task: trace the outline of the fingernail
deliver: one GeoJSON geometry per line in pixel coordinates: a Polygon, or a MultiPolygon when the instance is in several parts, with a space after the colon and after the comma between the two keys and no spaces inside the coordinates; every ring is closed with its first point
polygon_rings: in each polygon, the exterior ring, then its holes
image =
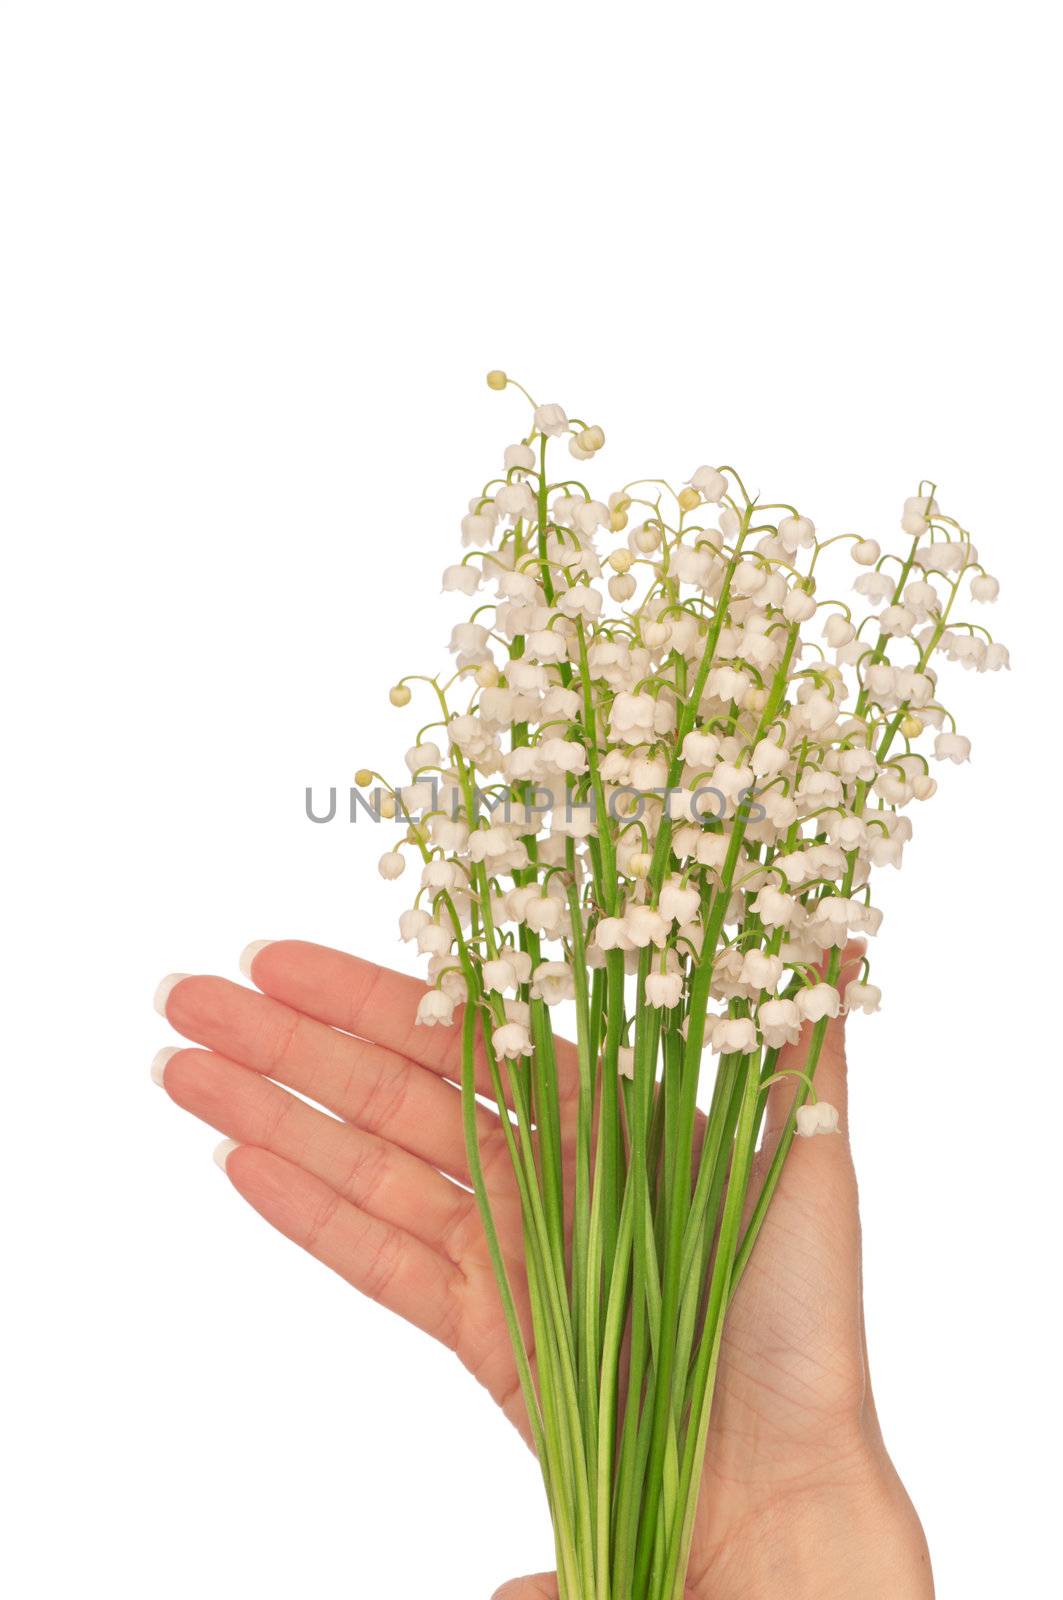
{"type": "Polygon", "coordinates": [[[164,978],[156,990],[153,1001],[154,1008],[161,1016],[166,1017],[166,1004],[172,990],[189,975],[184,973],[175,973],[164,978]]]}
{"type": "Polygon", "coordinates": [[[259,953],[275,941],[269,940],[252,941],[243,951],[239,959],[239,966],[241,973],[251,981],[252,975],[251,969],[253,962],[259,953]]]}
{"type": "Polygon", "coordinates": [[[230,1155],[238,1146],[237,1141],[226,1139],[220,1143],[214,1151],[213,1158],[216,1163],[223,1171],[227,1171],[227,1162],[230,1155]]]}
{"type": "Polygon", "coordinates": [[[180,1047],[165,1047],[158,1052],[151,1063],[150,1074],[154,1083],[161,1087],[164,1087],[164,1077],[166,1065],[173,1056],[178,1053],[180,1047]]]}

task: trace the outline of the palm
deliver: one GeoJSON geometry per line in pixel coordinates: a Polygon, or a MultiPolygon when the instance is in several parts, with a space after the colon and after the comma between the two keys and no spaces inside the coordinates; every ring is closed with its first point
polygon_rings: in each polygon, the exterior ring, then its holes
{"type": "MultiPolygon", "coordinates": [[[[166,1066],[165,1087],[175,1101],[237,1142],[226,1169],[235,1186],[267,1220],[362,1290],[449,1345],[528,1439],[528,1428],[486,1245],[469,1184],[456,1079],[460,1069],[458,1031],[413,1026],[422,984],[320,946],[286,941],[267,946],[254,960],[254,977],[263,995],[216,978],[186,978],[171,991],[165,1009],[171,1023],[206,1050],[182,1050],[166,1066]],[[331,1117],[280,1086],[317,1100],[331,1117]]],[[[863,1349],[855,1182],[845,1139],[797,1143],[727,1324],[691,1573],[691,1595],[726,1595],[736,1531],[776,1515],[779,1503],[814,1494],[825,1472],[837,1479],[839,1461],[859,1461],[874,1429],[863,1349]]],[[[522,1287],[520,1211],[500,1127],[493,1113],[481,1110],[481,1146],[499,1232],[519,1301],[522,1287]]],[[[833,1102],[845,1107],[841,1026],[829,1039],[819,1070],[833,1102]]],[[[558,1051],[563,1129],[573,1130],[574,1062],[565,1046],[558,1051]]],[[[769,1114],[769,1123],[785,1110],[785,1095],[769,1114]]]]}

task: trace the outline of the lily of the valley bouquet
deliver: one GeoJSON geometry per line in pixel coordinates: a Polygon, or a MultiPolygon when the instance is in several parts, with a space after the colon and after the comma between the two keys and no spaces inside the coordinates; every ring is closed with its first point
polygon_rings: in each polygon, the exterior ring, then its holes
{"type": "MultiPolygon", "coordinates": [[[[642,479],[597,499],[582,476],[605,442],[603,430],[533,401],[531,427],[469,506],[460,526],[466,553],[442,578],[475,608],[451,633],[452,669],[393,687],[396,706],[422,695],[429,710],[406,759],[411,782],[393,787],[367,770],[357,776],[378,812],[408,825],[403,844],[380,859],[384,877],[399,876],[410,853],[420,874],[414,906],[401,914],[401,934],[429,959],[420,1023],[461,1026],[467,1153],[552,1516],[562,1600],[678,1600],[682,1597],[725,1316],[770,1206],[794,1136],[831,1135],[838,1113],[815,1095],[815,1073],[829,1019],[881,1002],[863,959],[857,978],[837,986],[848,940],[879,931],[870,885],[876,869],[897,868],[912,830],[907,808],[934,795],[931,761],[965,762],[970,748],[938,694],[940,658],[982,671],[1007,666],[1007,653],[966,612],[997,595],[965,530],[939,510],[932,484],[905,502],[896,552],[856,533],[823,539],[801,508],[751,497],[734,467],[699,466],[682,486],[642,479]],[[517,1287],[499,1246],[477,1133],[477,1085],[485,1063],[523,1217],[524,1273],[517,1287]],[[565,1182],[552,1010],[574,1002],[579,1082],[573,1185],[565,1182]],[[749,1189],[769,1086],[793,1087],[790,1114],[756,1194],[749,1189]],[[802,1070],[780,1067],[780,1051],[805,1037],[802,1070]]],[[[521,386],[492,371],[492,389],[521,386]]]]}

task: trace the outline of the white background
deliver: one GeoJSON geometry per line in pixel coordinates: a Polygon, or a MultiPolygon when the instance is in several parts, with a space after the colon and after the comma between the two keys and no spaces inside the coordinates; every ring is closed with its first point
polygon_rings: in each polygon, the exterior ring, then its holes
{"type": "Polygon", "coordinates": [[[832,529],[891,536],[901,500],[929,473],[1004,585],[994,622],[1015,659],[1011,676],[953,675],[951,697],[976,756],[919,815],[904,873],[881,889],[887,917],[876,960],[888,1007],[853,1026],[853,1123],[864,1196],[870,1343],[886,1436],[927,1526],[942,1596],[1048,1594],[1057,1565],[1056,1205],[1058,960],[1046,906],[1055,899],[1056,744],[1045,699],[1058,648],[1059,269],[1050,107],[1057,59],[1039,6],[398,5],[36,2],[0,5],[3,632],[7,775],[3,1145],[10,1533],[0,1556],[20,1600],[64,1596],[488,1596],[503,1578],[551,1563],[535,1466],[458,1364],[270,1233],[211,1165],[212,1133],[186,1119],[149,1083],[147,1064],[168,1033],[149,1007],[154,984],[169,970],[227,972],[249,938],[306,936],[403,963],[393,922],[407,896],[375,875],[379,833],[305,821],[302,789],[398,762],[411,728],[385,701],[396,675],[440,663],[457,598],[437,596],[464,505],[526,423],[519,396],[489,393],[482,372],[497,364],[608,431],[594,484],[728,460],[832,529]]]}

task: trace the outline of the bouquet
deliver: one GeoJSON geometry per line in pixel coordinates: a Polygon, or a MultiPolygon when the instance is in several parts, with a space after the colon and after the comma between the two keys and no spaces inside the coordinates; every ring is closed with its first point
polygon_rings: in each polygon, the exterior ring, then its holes
{"type": "Polygon", "coordinates": [[[859,533],[823,538],[801,509],[752,496],[733,466],[699,466],[680,488],[659,479],[633,481],[598,500],[582,478],[605,444],[604,433],[491,371],[491,389],[518,388],[531,405],[531,425],[462,517],[463,557],[443,572],[443,587],[476,603],[450,635],[451,671],[404,679],[390,690],[396,707],[423,693],[429,713],[406,757],[410,782],[392,786],[368,769],[357,774],[372,810],[407,827],[402,843],[379,861],[385,878],[400,876],[409,850],[421,869],[414,905],[400,916],[400,935],[429,959],[419,1023],[462,1026],[463,1099],[469,1163],[551,1513],[562,1600],[682,1600],[724,1322],[796,1137],[830,1136],[838,1113],[816,1095],[815,1073],[829,1018],[881,1004],[866,957],[842,991],[837,983],[851,938],[877,934],[882,915],[871,900],[872,869],[898,867],[913,828],[905,809],[934,795],[931,760],[964,763],[971,747],[938,696],[940,658],[983,672],[1008,666],[1007,650],[958,611],[998,595],[965,529],[940,511],[932,483],[905,501],[895,553],[859,533]],[[477,1074],[485,1064],[523,1217],[524,1263],[519,1282],[499,1246],[477,1133],[477,1074]],[[578,1079],[573,1183],[564,1181],[553,1010],[574,1008],[578,1079]],[[787,1122],[754,1193],[751,1181],[769,1087],[793,1089],[787,1122]],[[780,1051],[804,1038],[803,1070],[780,1066],[780,1051]]]}

